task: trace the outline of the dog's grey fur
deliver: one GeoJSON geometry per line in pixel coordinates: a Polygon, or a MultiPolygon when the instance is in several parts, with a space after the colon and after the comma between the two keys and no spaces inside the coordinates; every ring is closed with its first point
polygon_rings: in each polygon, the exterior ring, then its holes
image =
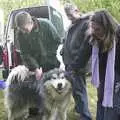
{"type": "Polygon", "coordinates": [[[7,81],[7,85],[5,89],[5,106],[7,110],[8,114],[8,120],[14,120],[18,119],[22,120],[25,114],[28,113],[29,108],[34,107],[40,108],[40,111],[43,111],[43,95],[40,93],[44,93],[42,91],[43,83],[40,81],[36,81],[34,73],[33,76],[25,66],[18,66],[13,69],[9,75],[7,81]]]}
{"type": "Polygon", "coordinates": [[[67,114],[68,106],[70,105],[70,101],[72,92],[71,83],[66,79],[64,75],[64,71],[56,69],[54,69],[54,70],[47,73],[44,77],[44,79],[47,81],[44,83],[45,97],[45,112],[46,112],[45,116],[45,120],[66,120],[67,118],[67,114]]]}
{"type": "Polygon", "coordinates": [[[24,66],[19,66],[15,68],[14,68],[9,75],[7,81],[7,86],[5,89],[5,104],[8,114],[8,120],[15,120],[19,118],[21,120],[22,120],[24,115],[27,113],[28,113],[28,109],[32,107],[36,107],[39,108],[40,113],[44,113],[40,115],[40,120],[66,120],[67,116],[67,112],[68,106],[69,105],[72,92],[72,90],[70,82],[66,79],[64,75],[64,71],[56,68],[56,69],[51,70],[43,74],[43,76],[41,80],[37,81],[34,74],[32,75],[30,71],[24,66]]]}

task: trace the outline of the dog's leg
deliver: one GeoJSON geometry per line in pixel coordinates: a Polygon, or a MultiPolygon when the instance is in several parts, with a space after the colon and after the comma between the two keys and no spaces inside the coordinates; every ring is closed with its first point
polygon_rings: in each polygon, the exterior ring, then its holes
{"type": "Polygon", "coordinates": [[[42,118],[42,120],[47,120],[47,116],[46,118],[45,114],[42,118]]]}
{"type": "Polygon", "coordinates": [[[67,116],[66,111],[59,111],[56,118],[58,118],[55,120],[67,120],[67,116]]]}
{"type": "Polygon", "coordinates": [[[14,118],[11,111],[9,109],[8,114],[8,120],[14,120],[14,118]]]}
{"type": "Polygon", "coordinates": [[[58,112],[57,108],[53,108],[50,113],[48,117],[48,120],[57,120],[58,112]]]}

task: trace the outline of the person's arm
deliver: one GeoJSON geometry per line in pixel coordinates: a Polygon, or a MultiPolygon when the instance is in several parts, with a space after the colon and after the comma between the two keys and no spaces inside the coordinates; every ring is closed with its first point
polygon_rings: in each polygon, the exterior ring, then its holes
{"type": "Polygon", "coordinates": [[[35,60],[35,56],[31,54],[31,52],[29,48],[28,49],[29,46],[23,43],[21,48],[21,52],[24,64],[23,62],[23,64],[27,66],[31,72],[32,71],[35,72],[36,80],[40,80],[42,76],[43,73],[42,68],[39,69],[40,66],[39,65],[36,59],[35,60]]]}
{"type": "Polygon", "coordinates": [[[78,49],[76,54],[74,58],[73,57],[73,62],[71,66],[73,67],[71,68],[78,70],[76,69],[84,68],[85,68],[85,67],[87,64],[92,53],[92,48],[88,41],[89,40],[84,40],[81,45],[79,49],[78,49]]]}
{"type": "Polygon", "coordinates": [[[88,36],[86,32],[88,27],[88,23],[84,21],[81,21],[79,27],[76,27],[75,29],[77,32],[76,37],[73,33],[73,39],[72,37],[73,41],[72,39],[71,42],[72,40],[71,45],[74,40],[74,44],[70,46],[72,46],[72,48],[71,55],[75,57],[71,58],[74,60],[72,60],[73,62],[71,64],[72,68],[78,70],[76,69],[84,68],[85,68],[85,67],[87,64],[92,53],[92,47],[89,42],[90,38],[89,34],[88,36]]]}
{"type": "Polygon", "coordinates": [[[58,34],[56,29],[52,23],[48,22],[49,24],[48,25],[49,33],[51,34],[48,34],[52,37],[53,41],[55,41],[59,44],[63,41],[61,39],[59,35],[60,34],[58,34]]]}
{"type": "Polygon", "coordinates": [[[39,65],[37,61],[34,57],[34,55],[32,55],[32,53],[29,47],[28,41],[26,40],[24,35],[20,33],[18,33],[17,40],[19,40],[20,45],[21,55],[23,62],[23,64],[27,66],[29,69],[29,70],[33,71],[37,68],[39,68],[39,65]]]}
{"type": "Polygon", "coordinates": [[[44,34],[43,38],[39,38],[41,37],[38,38],[43,40],[40,41],[39,39],[39,44],[42,44],[41,49],[41,56],[44,56],[42,57],[41,58],[41,64],[44,63],[48,63],[45,65],[52,66],[57,66],[55,67],[59,66],[59,63],[57,59],[56,54],[58,46],[61,42],[61,39],[52,23],[51,22],[47,20],[41,19],[39,23],[40,23],[40,30],[42,31],[39,31],[44,33],[44,34]]]}
{"type": "Polygon", "coordinates": [[[22,52],[23,64],[24,64],[30,69],[28,70],[35,71],[36,68],[39,68],[39,64],[38,63],[34,57],[28,53],[22,52]]]}

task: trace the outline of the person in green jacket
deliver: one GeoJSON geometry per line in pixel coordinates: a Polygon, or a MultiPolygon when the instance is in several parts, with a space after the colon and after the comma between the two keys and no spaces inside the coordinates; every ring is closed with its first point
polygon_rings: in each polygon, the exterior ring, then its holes
{"type": "MultiPolygon", "coordinates": [[[[59,67],[60,64],[56,57],[56,51],[61,41],[59,36],[55,28],[51,22],[49,22],[49,20],[41,18],[40,19],[34,18],[28,13],[24,11],[17,13],[15,17],[15,23],[18,30],[17,29],[16,39],[19,44],[21,53],[21,57],[24,65],[30,69],[28,70],[35,72],[36,79],[39,80],[40,80],[43,72],[46,72],[56,67],[59,67]]],[[[29,117],[33,116],[38,114],[38,108],[30,108],[29,111],[29,117]]]]}
{"type": "Polygon", "coordinates": [[[21,55],[23,61],[24,62],[22,63],[28,67],[30,71],[34,71],[36,76],[37,81],[38,80],[40,79],[42,74],[42,69],[44,73],[45,72],[56,67],[59,67],[59,63],[56,57],[56,52],[57,48],[60,43],[60,38],[55,28],[51,22],[49,20],[41,18],[40,19],[34,18],[28,13],[24,11],[17,13],[17,15],[15,17],[15,22],[18,30],[17,35],[16,35],[20,45],[21,55]]]}

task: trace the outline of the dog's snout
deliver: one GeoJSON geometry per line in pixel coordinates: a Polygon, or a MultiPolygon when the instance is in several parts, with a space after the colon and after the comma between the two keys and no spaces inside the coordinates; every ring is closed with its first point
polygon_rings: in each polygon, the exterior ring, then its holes
{"type": "Polygon", "coordinates": [[[58,83],[57,87],[58,85],[58,89],[61,89],[62,87],[62,83],[58,83]]]}

